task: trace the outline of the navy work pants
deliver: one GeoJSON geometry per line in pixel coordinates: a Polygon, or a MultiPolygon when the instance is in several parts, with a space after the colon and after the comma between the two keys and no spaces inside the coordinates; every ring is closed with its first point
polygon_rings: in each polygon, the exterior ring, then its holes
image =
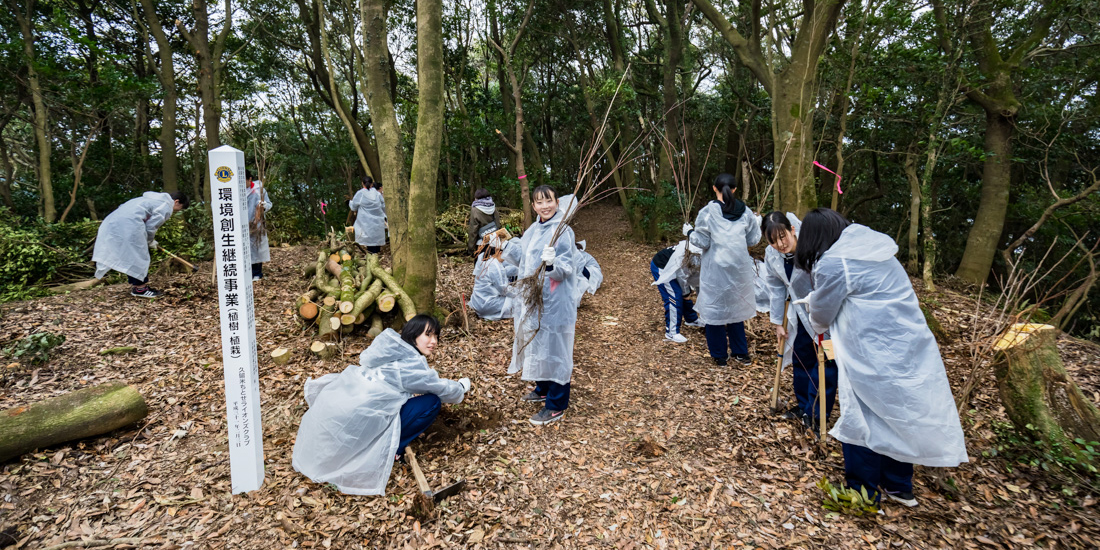
{"type": "Polygon", "coordinates": [[[748,355],[747,340],[744,327],[744,321],[725,325],[705,325],[705,333],[708,349],[711,357],[720,360],[728,359],[729,355],[748,355]]]}
{"type": "Polygon", "coordinates": [[[535,391],[538,395],[546,397],[545,406],[548,410],[559,411],[565,410],[568,406],[570,391],[570,384],[561,384],[551,381],[537,381],[535,391]]]}
{"type": "MultiPolygon", "coordinates": [[[[798,323],[792,358],[794,392],[801,412],[805,415],[816,419],[819,415],[819,376],[816,349],[812,337],[799,320],[798,323]]],[[[835,402],[838,374],[838,369],[834,360],[829,359],[825,364],[825,379],[826,419],[830,416],[835,402]]]]}
{"type": "MultiPolygon", "coordinates": [[[[683,321],[695,322],[698,317],[694,310],[692,300],[685,299],[678,281],[675,278],[665,283],[657,286],[663,302],[665,321],[664,325],[666,334],[680,334],[683,321]]],[[[656,264],[651,261],[651,272],[656,282],[659,276],[659,269],[656,264]]]]}
{"type": "Polygon", "coordinates": [[[435,394],[424,394],[410,399],[403,405],[400,412],[401,422],[401,432],[399,446],[396,455],[402,455],[410,442],[421,434],[434,422],[441,410],[441,399],[435,394]]]}
{"type": "Polygon", "coordinates": [[[842,443],[846,481],[848,486],[856,490],[865,489],[868,495],[873,497],[876,502],[880,501],[879,488],[892,492],[912,492],[913,464],[901,462],[886,456],[881,455],[867,448],[850,444],[842,443]]]}

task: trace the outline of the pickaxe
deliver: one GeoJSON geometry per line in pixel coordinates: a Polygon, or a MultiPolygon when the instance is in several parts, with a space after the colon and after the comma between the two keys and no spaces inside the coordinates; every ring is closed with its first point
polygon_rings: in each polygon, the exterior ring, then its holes
{"type": "Polygon", "coordinates": [[[464,488],[465,481],[461,479],[437,491],[433,492],[430,487],[418,464],[415,454],[410,447],[406,448],[405,455],[417,481],[419,487],[424,496],[429,497],[434,503],[438,503],[444,499],[457,493],[464,488]]]}
{"type": "Polygon", "coordinates": [[[199,269],[196,266],[163,248],[158,246],[158,248],[173,259],[179,262],[189,269],[193,272],[195,272],[199,269]]]}

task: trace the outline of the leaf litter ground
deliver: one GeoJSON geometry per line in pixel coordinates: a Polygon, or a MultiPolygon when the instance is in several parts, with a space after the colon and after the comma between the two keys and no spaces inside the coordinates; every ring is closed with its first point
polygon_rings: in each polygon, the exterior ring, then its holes
{"type": "MultiPolygon", "coordinates": [[[[748,323],[753,366],[718,367],[709,359],[701,329],[685,329],[686,345],[664,341],[661,305],[648,268],[656,248],[633,242],[617,208],[594,204],[579,215],[575,229],[604,269],[606,283],[579,309],[571,405],[563,421],[540,428],[526,422],[537,407],[519,401],[529,385],[505,374],[512,346],[512,322],[451,323],[432,363],[444,377],[471,376],[475,389],[462,405],[447,406],[434,426],[414,444],[430,484],[437,488],[464,477],[467,490],[441,504],[431,518],[420,521],[409,514],[417,486],[407,466],[396,464],[385,497],[350,497],[304,478],[290,466],[294,437],[305,406],[301,389],[306,379],[341,370],[370,343],[359,334],[344,338],[341,357],[322,362],[306,353],[313,331],[300,328],[289,306],[307,283],[299,273],[315,254],[312,247],[273,248],[265,280],[255,286],[266,467],[265,486],[252,494],[231,496],[216,301],[206,264],[197,275],[159,276],[169,295],[151,302],[129,297],[125,284],[3,306],[0,341],[11,341],[39,331],[61,332],[69,337],[44,366],[8,365],[0,375],[2,406],[7,409],[113,379],[137,386],[149,404],[150,416],[133,428],[32,453],[3,465],[0,471],[0,547],[43,548],[66,543],[97,547],[269,549],[273,547],[372,548],[1008,548],[1012,547],[1095,548],[1100,540],[1096,495],[1064,485],[1061,477],[987,453],[998,445],[993,427],[1006,419],[991,378],[979,388],[964,422],[971,462],[935,478],[933,470],[918,468],[915,480],[919,508],[885,505],[886,515],[870,518],[830,514],[815,483],[824,476],[838,486],[844,478],[839,444],[831,440],[823,457],[808,434],[769,412],[768,395],[774,367],[774,334],[763,315],[748,323]],[[289,365],[275,366],[267,354],[280,345],[295,352],[289,365]],[[100,349],[135,345],[134,354],[100,356],[100,349]]],[[[956,391],[970,367],[964,335],[974,300],[946,290],[937,294],[937,315],[953,342],[940,344],[956,391]]],[[[1093,345],[1064,338],[1060,344],[1069,369],[1093,400],[1100,401],[1099,354],[1093,345]]],[[[441,258],[438,303],[456,313],[472,285],[472,262],[463,258],[441,258]]],[[[785,374],[782,389],[790,402],[790,373],[785,374]]]]}

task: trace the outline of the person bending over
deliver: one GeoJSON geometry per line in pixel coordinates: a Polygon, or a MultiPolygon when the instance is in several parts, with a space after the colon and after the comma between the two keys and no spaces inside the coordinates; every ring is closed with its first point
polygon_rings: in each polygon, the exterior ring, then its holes
{"type": "Polygon", "coordinates": [[[407,445],[431,425],[441,410],[441,403],[458,404],[472,385],[467,377],[456,381],[442,378],[426,363],[436,347],[440,326],[438,321],[428,315],[417,315],[405,324],[400,334],[389,328],[379,334],[361,355],[359,364],[349,366],[340,373],[329,374],[306,382],[304,393],[309,409],[302,418],[293,450],[292,466],[317,483],[333,483],[341,492],[359,495],[384,495],[394,459],[402,456],[407,445]]]}
{"type": "Polygon", "coordinates": [[[701,252],[684,240],[672,247],[664,248],[651,259],[650,270],[663,302],[665,323],[665,339],[677,343],[687,342],[687,338],[681,334],[681,326],[702,327],[694,308],[694,302],[686,297],[693,292],[692,279],[698,285],[698,272],[684,266],[685,251],[692,247],[692,253],[697,254],[701,252]]]}
{"type": "Polygon", "coordinates": [[[853,224],[831,209],[817,208],[806,214],[795,255],[797,268],[812,274],[813,291],[808,297],[810,328],[818,333],[830,331],[839,372],[838,383],[840,417],[829,433],[842,443],[846,480],[851,489],[864,489],[879,502],[881,495],[907,506],[917,506],[912,484],[913,464],[935,467],[953,467],[968,461],[962,429],[937,343],[928,327],[907,273],[895,256],[898,248],[892,238],[862,225],[853,224]]]}
{"type": "Polygon", "coordinates": [[[151,261],[150,252],[159,246],[155,238],[157,230],[175,213],[187,208],[190,202],[187,196],[181,192],[163,193],[150,191],[137,198],[129,200],[106,217],[99,227],[92,258],[96,265],[95,277],[100,279],[112,270],[125,274],[131,286],[131,296],[154,299],[163,293],[148,286],[148,273],[151,261]]]}

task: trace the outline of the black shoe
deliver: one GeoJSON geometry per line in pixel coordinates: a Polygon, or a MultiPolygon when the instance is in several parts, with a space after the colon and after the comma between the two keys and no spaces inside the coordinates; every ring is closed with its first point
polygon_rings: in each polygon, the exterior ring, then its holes
{"type": "Polygon", "coordinates": [[[752,364],[750,356],[746,354],[739,354],[737,355],[733,355],[733,359],[737,362],[743,365],[747,366],[752,364]]]}
{"type": "Polygon", "coordinates": [[[131,296],[147,298],[155,298],[161,296],[162,292],[154,289],[146,285],[141,286],[136,286],[131,288],[131,296]]]}
{"type": "Polygon", "coordinates": [[[801,410],[797,405],[782,413],[781,418],[788,420],[801,420],[803,414],[801,410]]]}
{"type": "Polygon", "coordinates": [[[529,393],[523,396],[521,400],[528,402],[545,402],[546,398],[546,395],[540,395],[534,390],[529,393]]]}
{"type": "Polygon", "coordinates": [[[728,358],[722,357],[724,358],[720,358],[714,357],[716,358],[712,358],[717,366],[727,366],[727,364],[728,358]]]}
{"type": "Polygon", "coordinates": [[[894,492],[883,490],[883,494],[887,497],[887,499],[901,504],[907,507],[914,507],[918,506],[918,502],[915,497],[911,492],[894,492]]]}

